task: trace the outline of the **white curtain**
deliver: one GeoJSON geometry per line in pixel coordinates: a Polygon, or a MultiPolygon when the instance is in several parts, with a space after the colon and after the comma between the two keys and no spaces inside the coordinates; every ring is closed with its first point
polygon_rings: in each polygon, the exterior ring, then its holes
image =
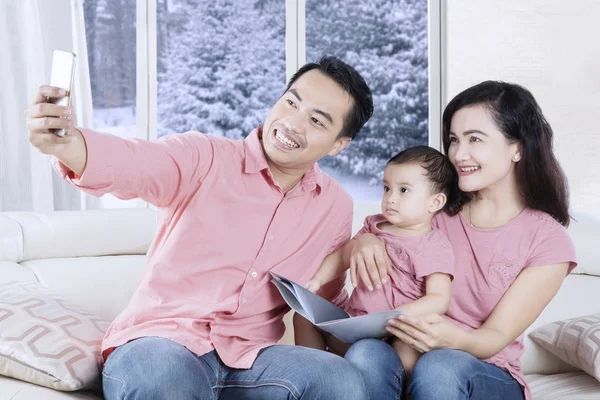
{"type": "Polygon", "coordinates": [[[92,127],[92,112],[91,95],[81,0],[0,0],[0,76],[2,84],[0,91],[0,211],[34,211],[45,212],[57,210],[73,210],[89,208],[96,208],[97,201],[65,183],[52,171],[48,156],[41,154],[28,143],[25,125],[24,111],[32,101],[39,86],[49,82],[53,49],[57,49],[74,52],[77,56],[74,104],[78,124],[92,127]]]}

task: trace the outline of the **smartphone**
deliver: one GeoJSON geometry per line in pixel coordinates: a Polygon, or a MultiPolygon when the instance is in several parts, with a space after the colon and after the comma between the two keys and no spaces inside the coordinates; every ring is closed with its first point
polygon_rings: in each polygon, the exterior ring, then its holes
{"type": "MultiPolygon", "coordinates": [[[[50,99],[50,101],[58,105],[69,107],[71,106],[71,96],[74,80],[76,55],[72,53],[58,50],[54,50],[51,72],[50,82],[50,86],[61,88],[66,91],[66,96],[58,99],[50,99]]],[[[68,133],[65,129],[51,129],[50,131],[58,136],[63,137],[68,133]]]]}

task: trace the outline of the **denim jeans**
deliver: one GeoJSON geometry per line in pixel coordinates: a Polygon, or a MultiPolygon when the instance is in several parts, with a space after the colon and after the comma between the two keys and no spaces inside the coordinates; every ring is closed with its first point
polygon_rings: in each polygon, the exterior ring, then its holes
{"type": "MultiPolygon", "coordinates": [[[[439,399],[450,400],[522,400],[524,396],[521,386],[509,373],[492,364],[484,362],[465,352],[454,350],[439,349],[423,354],[416,364],[407,389],[411,400],[435,400],[439,399]]],[[[401,361],[392,347],[383,341],[372,339],[364,339],[352,345],[344,357],[362,372],[370,400],[401,399],[406,378],[401,361]]]]}
{"type": "Polygon", "coordinates": [[[300,347],[275,345],[262,350],[250,369],[236,369],[225,366],[214,351],[201,356],[196,355],[183,346],[167,339],[154,337],[148,337],[135,340],[117,348],[109,356],[103,370],[103,389],[106,400],[142,399],[147,400],[237,399],[323,399],[368,400],[363,380],[359,371],[341,357],[322,351],[300,347]]]}

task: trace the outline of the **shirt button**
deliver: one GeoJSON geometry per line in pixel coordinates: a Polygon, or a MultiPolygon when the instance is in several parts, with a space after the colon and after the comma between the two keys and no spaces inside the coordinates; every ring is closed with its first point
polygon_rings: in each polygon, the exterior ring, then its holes
{"type": "Polygon", "coordinates": [[[242,298],[242,302],[244,305],[247,301],[247,299],[246,298],[242,298]]]}
{"type": "Polygon", "coordinates": [[[269,235],[268,238],[269,240],[273,240],[273,235],[269,235]]]}
{"type": "Polygon", "coordinates": [[[252,278],[257,278],[258,275],[256,271],[253,271],[251,274],[252,278]]]}

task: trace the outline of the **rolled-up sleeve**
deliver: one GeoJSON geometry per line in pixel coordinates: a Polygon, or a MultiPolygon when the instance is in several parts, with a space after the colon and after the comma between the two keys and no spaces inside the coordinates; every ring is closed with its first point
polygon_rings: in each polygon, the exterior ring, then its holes
{"type": "Polygon", "coordinates": [[[82,190],[96,196],[110,193],[121,199],[141,198],[159,207],[169,205],[180,196],[190,192],[199,184],[212,166],[214,155],[212,143],[209,137],[197,132],[166,136],[156,141],[147,141],[136,139],[126,139],[85,129],[80,129],[86,142],[87,152],[86,168],[81,176],[77,175],[57,159],[53,158],[53,166],[60,176],[82,190]]]}

